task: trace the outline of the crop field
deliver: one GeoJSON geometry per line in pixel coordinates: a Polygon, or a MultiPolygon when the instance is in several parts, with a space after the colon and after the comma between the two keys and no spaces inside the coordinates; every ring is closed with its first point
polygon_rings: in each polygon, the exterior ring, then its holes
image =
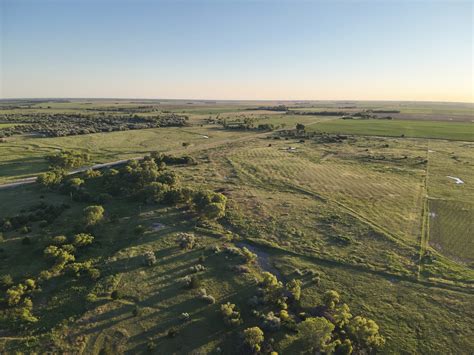
{"type": "Polygon", "coordinates": [[[256,326],[265,332],[260,353],[297,354],[309,349],[301,336],[306,319],[322,318],[335,323],[346,306],[351,309],[346,324],[331,330],[331,339],[351,339],[355,353],[436,353],[445,348],[447,353],[473,353],[474,251],[473,236],[474,206],[474,147],[471,124],[421,117],[417,120],[345,120],[323,115],[307,115],[278,111],[281,104],[294,111],[339,110],[401,109],[416,115],[460,114],[470,108],[462,104],[371,102],[231,102],[100,100],[72,100],[55,102],[11,103],[0,112],[16,114],[15,119],[27,119],[30,112],[83,113],[93,110],[106,115],[119,108],[121,115],[187,114],[186,126],[158,127],[52,137],[16,132],[3,138],[0,145],[0,353],[69,353],[94,354],[149,353],[165,354],[250,353],[242,344],[243,331],[256,326]],[[356,316],[375,321],[382,341],[370,352],[351,327],[356,316]],[[60,175],[81,166],[146,157],[126,164],[68,175],[60,175]],[[4,184],[40,174],[38,182],[8,188],[4,184]],[[332,307],[327,300],[332,290],[340,297],[332,307]],[[277,282],[268,284],[268,273],[275,275],[277,282]],[[229,315],[225,311],[227,301],[234,309],[229,315]],[[229,127],[229,122],[242,124],[229,127]]]}
{"type": "Polygon", "coordinates": [[[311,126],[310,129],[314,131],[321,132],[361,135],[388,136],[400,137],[400,136],[420,138],[429,138],[468,141],[474,141],[474,123],[454,122],[428,121],[402,120],[347,120],[335,119],[311,126]]]}

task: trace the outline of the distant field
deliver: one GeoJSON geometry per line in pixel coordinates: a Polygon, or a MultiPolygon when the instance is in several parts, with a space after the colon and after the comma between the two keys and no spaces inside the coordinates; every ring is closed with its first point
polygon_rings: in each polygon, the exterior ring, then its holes
{"type": "Polygon", "coordinates": [[[470,123],[431,121],[393,120],[349,120],[335,119],[316,124],[307,128],[312,131],[345,134],[382,136],[401,136],[419,138],[430,138],[465,141],[474,141],[474,124],[470,123]]]}

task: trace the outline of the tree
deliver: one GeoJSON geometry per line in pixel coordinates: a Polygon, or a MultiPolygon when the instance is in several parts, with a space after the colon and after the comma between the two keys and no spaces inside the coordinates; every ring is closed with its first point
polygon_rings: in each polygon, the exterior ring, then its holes
{"type": "Polygon", "coordinates": [[[252,327],[244,330],[243,334],[244,338],[244,344],[250,348],[253,352],[259,352],[261,348],[261,344],[263,343],[264,339],[264,334],[262,330],[258,327],[252,327]]]}
{"type": "Polygon", "coordinates": [[[296,126],[296,130],[303,131],[305,130],[305,125],[300,123],[297,123],[296,126]]]}
{"type": "Polygon", "coordinates": [[[83,247],[89,245],[93,243],[94,238],[91,234],[83,233],[79,233],[81,234],[76,234],[74,237],[73,245],[77,247],[83,247]]]}
{"type": "Polygon", "coordinates": [[[222,304],[221,307],[221,312],[223,316],[224,320],[225,323],[230,326],[236,326],[242,323],[242,318],[241,320],[240,312],[236,309],[236,305],[229,302],[225,303],[227,304],[222,304]]]}
{"type": "Polygon", "coordinates": [[[103,219],[104,215],[104,211],[105,211],[103,207],[99,205],[94,205],[86,207],[83,211],[84,217],[84,221],[87,226],[91,226],[96,224],[100,222],[103,219]]]}
{"type": "Polygon", "coordinates": [[[197,191],[192,198],[192,202],[195,209],[202,217],[209,219],[217,219],[221,218],[225,215],[225,211],[227,199],[223,194],[219,193],[215,193],[211,191],[205,190],[197,191]]]}
{"type": "Polygon", "coordinates": [[[286,288],[290,293],[292,297],[295,301],[299,301],[301,297],[301,289],[302,283],[300,280],[292,279],[291,281],[286,284],[286,288]]]}
{"type": "Polygon", "coordinates": [[[150,250],[144,253],[144,261],[145,265],[150,266],[154,265],[155,264],[157,260],[154,252],[150,250]]]}
{"type": "Polygon", "coordinates": [[[278,302],[279,298],[280,298],[283,285],[277,278],[276,276],[268,272],[262,272],[263,279],[261,282],[261,286],[263,290],[264,294],[264,298],[265,302],[269,302],[274,303],[278,302]]]}
{"type": "Polygon", "coordinates": [[[242,251],[242,254],[245,259],[246,263],[253,263],[257,259],[257,255],[249,250],[248,248],[244,247],[243,247],[241,251],[242,251]]]}
{"type": "Polygon", "coordinates": [[[42,186],[50,188],[58,185],[62,182],[66,175],[65,170],[56,169],[45,173],[40,174],[37,179],[36,181],[42,186]]]}
{"type": "Polygon", "coordinates": [[[13,283],[14,283],[12,278],[11,275],[7,274],[6,275],[2,275],[0,278],[0,287],[7,288],[13,285],[13,283]]]}
{"type": "Polygon", "coordinates": [[[333,314],[334,322],[338,327],[342,329],[345,325],[347,325],[352,317],[349,306],[345,303],[335,309],[333,314]]]}
{"type": "Polygon", "coordinates": [[[179,233],[177,237],[177,240],[180,247],[182,249],[188,250],[193,248],[194,247],[196,243],[196,239],[194,235],[195,234],[187,233],[179,233]]]}
{"type": "Polygon", "coordinates": [[[383,346],[386,340],[379,334],[379,327],[375,321],[360,316],[356,316],[349,322],[348,327],[348,331],[351,336],[361,348],[367,347],[371,350],[373,349],[377,349],[383,346]]]}
{"type": "Polygon", "coordinates": [[[334,309],[337,304],[339,303],[340,297],[339,293],[338,292],[333,290],[328,290],[330,291],[326,291],[323,297],[324,304],[325,304],[328,309],[334,309]]]}
{"type": "Polygon", "coordinates": [[[70,187],[77,190],[80,186],[84,184],[84,180],[80,178],[73,178],[69,180],[68,179],[68,183],[70,187]]]}
{"type": "Polygon", "coordinates": [[[72,151],[63,151],[53,155],[45,157],[53,168],[70,169],[80,167],[90,160],[89,154],[72,151]]]}
{"type": "Polygon", "coordinates": [[[6,300],[8,305],[10,306],[14,306],[20,303],[21,299],[25,293],[27,289],[26,285],[20,284],[19,285],[13,286],[6,291],[6,300]]]}
{"type": "Polygon", "coordinates": [[[336,345],[337,343],[331,342],[332,332],[335,328],[333,324],[325,318],[321,317],[316,317],[314,318],[308,318],[297,326],[299,340],[312,352],[326,352],[331,353],[336,345]]]}
{"type": "Polygon", "coordinates": [[[345,339],[345,340],[341,342],[339,340],[335,350],[335,354],[340,355],[348,355],[352,354],[353,350],[352,341],[351,343],[350,339],[345,339]]]}

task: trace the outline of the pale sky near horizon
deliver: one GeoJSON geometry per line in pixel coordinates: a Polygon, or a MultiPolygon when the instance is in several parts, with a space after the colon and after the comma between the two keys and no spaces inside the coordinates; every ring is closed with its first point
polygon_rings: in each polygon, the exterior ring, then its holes
{"type": "Polygon", "coordinates": [[[63,0],[0,0],[0,98],[91,97],[126,98],[332,100],[417,100],[473,102],[473,1],[239,1],[63,0]]]}

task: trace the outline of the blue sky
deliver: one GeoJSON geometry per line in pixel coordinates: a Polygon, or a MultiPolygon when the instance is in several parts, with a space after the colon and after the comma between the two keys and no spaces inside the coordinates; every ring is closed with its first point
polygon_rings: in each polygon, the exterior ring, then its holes
{"type": "Polygon", "coordinates": [[[1,0],[1,77],[0,96],[4,98],[19,97],[108,97],[230,99],[343,99],[473,101],[473,2],[463,1],[214,1],[76,0],[48,1],[36,0],[1,0]]]}

